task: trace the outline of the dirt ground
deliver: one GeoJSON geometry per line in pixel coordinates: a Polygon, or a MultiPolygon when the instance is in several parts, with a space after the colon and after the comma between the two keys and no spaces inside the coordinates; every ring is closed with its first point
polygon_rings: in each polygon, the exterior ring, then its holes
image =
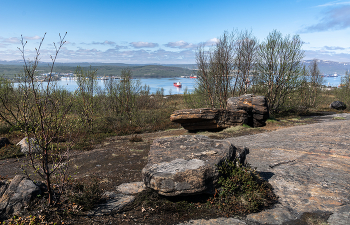
{"type": "MultiPolygon", "coordinates": [[[[149,148],[154,139],[158,138],[182,135],[205,135],[211,138],[217,139],[221,139],[238,136],[249,135],[258,133],[271,131],[291,126],[306,124],[317,122],[317,120],[312,118],[292,118],[287,120],[268,122],[266,126],[258,128],[239,127],[232,129],[224,130],[220,132],[203,132],[191,133],[182,128],[150,133],[137,134],[136,136],[140,141],[133,142],[132,139],[136,135],[119,136],[111,137],[106,139],[100,144],[93,147],[93,150],[83,152],[81,151],[71,151],[69,164],[70,170],[69,174],[75,179],[78,179],[90,176],[95,176],[101,179],[105,190],[114,190],[117,185],[124,183],[141,180],[141,170],[146,165],[149,148]]],[[[18,174],[23,174],[22,166],[26,164],[24,156],[20,158],[13,158],[0,160],[0,176],[4,177],[11,178],[18,174]]],[[[13,143],[17,143],[20,139],[16,140],[9,140],[13,143]]]]}
{"type": "MultiPolygon", "coordinates": [[[[265,127],[257,128],[240,127],[232,128],[218,132],[206,132],[190,133],[183,129],[178,129],[149,133],[137,134],[138,143],[131,141],[136,135],[120,136],[112,137],[108,138],[98,145],[94,146],[93,150],[84,152],[78,151],[71,152],[70,168],[69,174],[76,180],[86,180],[86,178],[95,177],[99,179],[101,191],[116,191],[116,186],[125,183],[137,181],[141,181],[141,170],[146,165],[149,149],[154,139],[164,137],[183,135],[193,135],[197,134],[206,135],[212,138],[216,138],[220,139],[238,136],[254,134],[271,131],[291,126],[307,124],[318,122],[314,117],[302,118],[292,118],[279,121],[269,121],[265,127]]],[[[194,218],[203,217],[201,218],[220,216],[217,214],[210,216],[210,212],[205,212],[208,216],[198,215],[190,215],[179,217],[175,220],[167,220],[167,216],[158,215],[156,220],[154,216],[144,216],[144,213],[141,219],[139,212],[142,208],[135,208],[121,214],[107,217],[71,217],[70,222],[66,221],[65,223],[76,224],[137,224],[169,224],[194,218]]],[[[0,160],[0,176],[11,178],[18,174],[22,174],[21,164],[23,166],[25,156],[18,159],[14,158],[10,159],[0,160]]]]}

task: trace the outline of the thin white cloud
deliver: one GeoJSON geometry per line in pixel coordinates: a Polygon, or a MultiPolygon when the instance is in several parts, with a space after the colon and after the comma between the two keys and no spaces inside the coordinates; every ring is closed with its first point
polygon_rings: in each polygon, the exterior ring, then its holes
{"type": "Polygon", "coordinates": [[[107,40],[103,42],[92,42],[92,44],[97,45],[116,45],[116,43],[112,41],[107,41],[107,40]]]}
{"type": "Polygon", "coordinates": [[[345,48],[337,46],[324,46],[323,48],[327,50],[345,50],[345,48]]]}
{"type": "MultiPolygon", "coordinates": [[[[165,63],[169,64],[186,63],[195,63],[195,50],[186,49],[179,51],[170,51],[162,49],[153,50],[145,49],[126,49],[110,48],[106,50],[102,50],[94,48],[80,48],[73,50],[68,48],[70,46],[64,46],[59,53],[57,58],[57,62],[90,62],[131,63],[135,64],[152,63],[165,63]]],[[[0,51],[0,60],[21,60],[21,55],[19,51],[14,49],[4,49],[4,51],[0,51]]],[[[50,56],[55,53],[53,49],[41,49],[40,54],[40,62],[51,62],[50,56]]],[[[34,57],[36,52],[34,50],[28,49],[26,52],[26,58],[31,59],[34,57]]]]}
{"type": "Polygon", "coordinates": [[[350,5],[350,1],[334,1],[324,4],[316,6],[318,7],[326,7],[333,6],[346,5],[350,5]]]}
{"type": "MultiPolygon", "coordinates": [[[[185,48],[180,50],[176,49],[173,50],[157,49],[158,44],[149,42],[139,42],[127,43],[133,47],[127,46],[120,46],[114,43],[114,46],[109,40],[104,42],[96,42],[82,45],[77,43],[66,42],[58,54],[57,62],[100,62],[123,63],[133,63],[137,64],[142,63],[166,63],[170,64],[183,63],[195,63],[195,50],[185,48]],[[107,49],[102,49],[102,45],[110,47],[107,49]]],[[[21,60],[22,58],[20,51],[14,47],[7,47],[13,45],[8,43],[20,43],[20,38],[6,38],[0,37],[0,60],[4,60],[8,61],[15,60],[21,60]]],[[[51,62],[50,55],[55,55],[55,49],[52,43],[47,43],[40,49],[40,62],[51,62]]],[[[36,56],[35,45],[33,48],[27,45],[25,52],[25,58],[32,59],[36,56]]],[[[186,47],[182,42],[182,47],[186,47]]],[[[192,46],[188,44],[187,46],[192,46]]]]}
{"type": "Polygon", "coordinates": [[[112,41],[104,40],[106,41],[101,42],[97,41],[93,41],[90,43],[88,43],[82,42],[78,44],[85,45],[112,45],[110,46],[116,45],[116,43],[112,41]]]}
{"type": "Polygon", "coordinates": [[[131,42],[130,45],[131,46],[135,48],[154,48],[160,46],[156,43],[146,42],[131,42]]]}
{"type": "Polygon", "coordinates": [[[129,47],[127,46],[115,45],[115,47],[114,48],[118,50],[123,49],[129,49],[129,47]]]}
{"type": "Polygon", "coordinates": [[[39,36],[31,36],[33,37],[27,36],[22,37],[26,40],[39,40],[43,38],[39,36]]]}
{"type": "Polygon", "coordinates": [[[322,18],[318,24],[312,25],[305,28],[300,31],[302,33],[318,32],[322,31],[335,30],[347,29],[346,28],[350,27],[350,5],[343,5],[343,6],[332,8],[326,12],[325,11],[325,16],[322,18]]]}
{"type": "MultiPolygon", "coordinates": [[[[167,64],[186,63],[195,63],[195,49],[183,49],[179,51],[178,49],[171,50],[159,49],[155,50],[149,49],[135,49],[131,48],[127,49],[123,46],[119,47],[112,47],[106,50],[102,50],[95,48],[86,48],[70,49],[68,45],[64,45],[58,55],[57,62],[94,62],[133,63],[137,64],[144,63],[162,63],[167,64]]],[[[350,52],[348,48],[342,49],[342,47],[334,46],[324,46],[317,49],[307,50],[305,52],[305,59],[311,59],[318,58],[316,59],[344,62],[350,62],[350,52]]],[[[0,52],[0,60],[21,60],[21,55],[17,48],[8,49],[4,48],[0,52]]],[[[51,62],[50,55],[54,55],[54,48],[47,49],[43,47],[40,52],[40,56],[41,62],[51,62]]],[[[27,48],[26,53],[26,58],[31,59],[34,57],[36,52],[32,49],[27,48]]]]}
{"type": "Polygon", "coordinates": [[[183,41],[184,40],[179,40],[181,41],[174,42],[170,42],[164,45],[167,47],[173,48],[186,49],[193,49],[197,47],[197,45],[183,41]]]}
{"type": "Polygon", "coordinates": [[[312,59],[316,58],[322,60],[326,60],[342,62],[350,62],[350,53],[345,52],[341,53],[337,53],[334,51],[330,51],[322,49],[318,50],[305,50],[305,56],[304,58],[305,60],[312,59]]]}
{"type": "Polygon", "coordinates": [[[75,46],[76,44],[76,43],[68,41],[67,42],[66,40],[65,45],[70,45],[75,46]]]}
{"type": "Polygon", "coordinates": [[[3,41],[4,43],[17,44],[21,43],[20,39],[16,37],[10,37],[12,38],[7,38],[3,39],[3,41]]]}
{"type": "Polygon", "coordinates": [[[81,48],[77,50],[72,50],[64,49],[59,53],[58,60],[60,62],[110,62],[133,63],[195,63],[195,53],[193,50],[173,51],[169,51],[162,49],[158,49],[154,51],[151,51],[143,49],[131,50],[133,49],[121,50],[114,48],[109,49],[105,51],[94,49],[85,49],[81,48]]]}
{"type": "Polygon", "coordinates": [[[217,38],[213,38],[209,40],[204,43],[205,46],[211,46],[216,45],[219,41],[219,39],[217,38]]]}

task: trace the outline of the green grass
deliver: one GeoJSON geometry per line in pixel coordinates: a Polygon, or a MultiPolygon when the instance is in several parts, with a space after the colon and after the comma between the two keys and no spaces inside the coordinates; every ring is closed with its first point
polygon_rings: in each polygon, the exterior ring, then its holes
{"type": "Polygon", "coordinates": [[[331,118],[334,120],[346,120],[346,118],[345,117],[341,117],[336,116],[336,117],[331,118]]]}
{"type": "Polygon", "coordinates": [[[267,118],[266,123],[272,123],[279,122],[275,119],[268,119],[267,118]]]}
{"type": "Polygon", "coordinates": [[[245,128],[245,126],[233,126],[228,128],[227,128],[220,132],[222,132],[231,133],[240,131],[241,130],[245,128]]]}
{"type": "Polygon", "coordinates": [[[301,117],[295,117],[297,118],[292,118],[289,120],[293,121],[297,121],[301,120],[301,117]]]}
{"type": "Polygon", "coordinates": [[[21,151],[21,150],[20,146],[13,145],[9,145],[0,149],[0,159],[12,158],[19,157],[24,155],[21,151]]]}

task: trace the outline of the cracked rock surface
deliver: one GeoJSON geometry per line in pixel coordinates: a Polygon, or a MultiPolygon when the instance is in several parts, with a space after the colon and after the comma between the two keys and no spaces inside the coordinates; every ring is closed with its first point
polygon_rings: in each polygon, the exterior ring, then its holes
{"type": "Polygon", "coordinates": [[[349,114],[336,115],[343,120],[337,120],[329,117],[325,117],[322,123],[286,128],[271,132],[225,139],[235,145],[243,145],[249,148],[250,153],[247,157],[247,161],[252,167],[256,167],[263,177],[273,186],[275,194],[279,197],[279,204],[273,208],[259,213],[251,214],[247,216],[247,221],[254,221],[263,224],[282,224],[287,221],[299,218],[303,213],[310,212],[331,212],[332,214],[328,220],[329,224],[350,224],[350,220],[349,211],[345,211],[350,207],[350,135],[348,131],[350,126],[350,118],[349,114]]]}

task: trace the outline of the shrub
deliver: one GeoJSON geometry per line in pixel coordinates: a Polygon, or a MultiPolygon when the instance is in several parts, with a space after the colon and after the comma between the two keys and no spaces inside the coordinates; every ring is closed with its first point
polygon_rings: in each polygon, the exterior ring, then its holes
{"type": "Polygon", "coordinates": [[[85,183],[87,182],[77,182],[77,183],[73,185],[73,189],[71,194],[70,195],[70,202],[78,205],[81,206],[83,211],[91,210],[93,207],[101,201],[102,193],[101,189],[100,189],[98,180],[97,178],[93,178],[91,182],[85,183]]]}
{"type": "Polygon", "coordinates": [[[214,205],[226,213],[244,214],[256,212],[269,205],[276,202],[277,198],[272,191],[272,187],[265,181],[260,178],[256,171],[248,167],[244,167],[235,163],[237,162],[229,161],[225,161],[223,164],[218,166],[219,171],[221,175],[218,182],[221,186],[216,192],[214,196],[208,200],[208,203],[214,205]]]}
{"type": "Polygon", "coordinates": [[[340,87],[336,89],[335,94],[338,100],[339,100],[345,103],[346,105],[350,105],[350,75],[349,71],[346,71],[344,78],[343,76],[341,82],[340,87]]]}
{"type": "Polygon", "coordinates": [[[24,155],[21,151],[20,147],[15,145],[9,145],[0,149],[0,159],[11,158],[22,156],[24,155]]]}

